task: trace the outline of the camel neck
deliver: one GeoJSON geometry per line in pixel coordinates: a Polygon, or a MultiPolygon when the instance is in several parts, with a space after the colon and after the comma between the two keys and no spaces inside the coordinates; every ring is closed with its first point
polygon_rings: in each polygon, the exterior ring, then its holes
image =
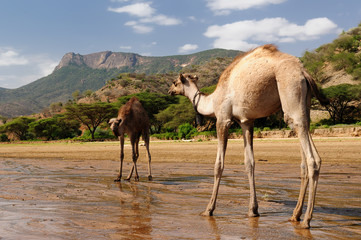
{"type": "Polygon", "coordinates": [[[207,116],[212,116],[214,115],[213,104],[213,99],[212,95],[214,94],[209,95],[205,95],[205,94],[201,92],[197,89],[196,91],[191,94],[187,96],[191,101],[195,110],[197,114],[199,114],[207,116]]]}

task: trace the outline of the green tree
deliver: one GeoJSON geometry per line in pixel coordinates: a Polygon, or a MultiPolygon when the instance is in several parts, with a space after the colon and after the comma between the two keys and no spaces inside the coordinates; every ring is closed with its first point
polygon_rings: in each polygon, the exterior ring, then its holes
{"type": "Polygon", "coordinates": [[[323,89],[323,93],[324,93],[326,97],[330,99],[330,104],[326,108],[329,113],[332,120],[333,124],[340,123],[345,123],[348,117],[352,115],[356,108],[352,106],[350,106],[350,102],[360,100],[361,90],[361,85],[341,84],[339,85],[333,86],[323,89]]]}
{"type": "Polygon", "coordinates": [[[41,119],[37,121],[33,122],[29,124],[29,131],[33,132],[37,138],[44,138],[47,140],[51,140],[68,138],[72,138],[78,136],[81,132],[79,129],[80,125],[78,121],[73,120],[69,120],[65,119],[62,115],[57,115],[53,117],[45,119],[41,119]]]}
{"type": "Polygon", "coordinates": [[[9,134],[13,134],[20,140],[26,140],[30,138],[31,138],[28,129],[29,131],[29,125],[30,123],[35,121],[35,119],[34,118],[24,117],[19,117],[12,120],[13,121],[8,121],[7,123],[2,126],[1,125],[1,130],[9,134]]]}
{"type": "Polygon", "coordinates": [[[161,124],[165,128],[174,130],[178,128],[178,126],[179,126],[186,123],[192,124],[194,122],[195,116],[195,112],[191,102],[185,97],[181,96],[178,96],[179,100],[179,103],[170,105],[169,107],[159,113],[155,115],[156,118],[161,124]]]}
{"type": "Polygon", "coordinates": [[[100,124],[108,120],[116,115],[118,109],[110,103],[100,102],[92,104],[75,104],[66,106],[67,111],[65,114],[66,118],[70,120],[72,119],[77,121],[82,124],[85,125],[90,132],[93,140],[95,137],[94,135],[97,128],[100,124]]]}
{"type": "Polygon", "coordinates": [[[77,90],[73,92],[72,95],[74,101],[77,101],[81,96],[80,92],[81,91],[77,90]]]}

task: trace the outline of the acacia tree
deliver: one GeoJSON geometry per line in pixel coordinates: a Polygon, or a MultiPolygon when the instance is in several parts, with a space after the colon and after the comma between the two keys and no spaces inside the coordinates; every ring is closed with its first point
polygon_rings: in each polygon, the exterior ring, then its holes
{"type": "Polygon", "coordinates": [[[329,97],[330,103],[326,108],[329,113],[332,120],[333,124],[340,123],[344,123],[348,115],[352,115],[352,112],[357,109],[350,105],[351,101],[355,101],[360,99],[361,91],[361,85],[340,84],[323,89],[323,92],[328,99],[329,97]]]}
{"type": "Polygon", "coordinates": [[[67,138],[71,138],[77,136],[81,133],[79,129],[80,125],[77,121],[73,120],[69,120],[65,119],[62,115],[56,115],[51,118],[41,119],[37,121],[33,122],[29,124],[29,131],[34,133],[36,137],[40,138],[44,138],[48,140],[62,139],[67,138]]]}
{"type": "Polygon", "coordinates": [[[24,117],[20,117],[16,118],[11,121],[9,121],[1,127],[3,132],[5,132],[13,134],[20,140],[25,140],[28,138],[29,134],[28,129],[29,131],[29,125],[30,123],[35,121],[35,119],[34,118],[24,117]]]}
{"type": "Polygon", "coordinates": [[[97,128],[100,124],[108,120],[113,117],[117,115],[117,108],[111,104],[103,102],[98,102],[91,104],[74,104],[66,106],[66,111],[65,115],[67,119],[73,119],[86,126],[89,131],[90,131],[92,139],[96,138],[94,135],[97,128]]]}

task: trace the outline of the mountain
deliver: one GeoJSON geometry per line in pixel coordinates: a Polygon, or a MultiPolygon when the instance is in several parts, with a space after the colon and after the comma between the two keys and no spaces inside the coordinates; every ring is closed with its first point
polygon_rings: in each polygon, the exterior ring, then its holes
{"type": "Polygon", "coordinates": [[[188,55],[180,55],[160,57],[155,57],[143,56],[132,53],[123,53],[107,51],[85,55],[70,53],[65,54],[58,65],[51,74],[19,88],[15,89],[10,89],[0,88],[0,115],[7,117],[12,117],[22,115],[28,115],[39,112],[54,102],[65,102],[72,98],[72,93],[78,90],[83,93],[86,90],[97,90],[104,86],[108,81],[119,76],[120,73],[133,73],[158,74],[172,72],[178,72],[185,67],[190,67],[204,63],[212,59],[219,58],[233,58],[239,54],[239,51],[218,49],[214,49],[188,55]]]}
{"type": "MultiPolygon", "coordinates": [[[[149,74],[151,75],[132,73],[122,73],[109,81],[100,89],[94,92],[89,92],[78,97],[78,103],[92,103],[97,101],[108,102],[115,102],[120,97],[131,94],[147,91],[164,94],[166,94],[173,80],[177,78],[178,73],[170,72],[171,73],[159,74],[149,74]]],[[[217,83],[220,76],[233,60],[233,57],[216,57],[218,58],[213,58],[200,65],[194,65],[188,66],[182,69],[182,73],[196,75],[200,78],[197,83],[200,88],[207,87],[214,85],[217,83]]]]}

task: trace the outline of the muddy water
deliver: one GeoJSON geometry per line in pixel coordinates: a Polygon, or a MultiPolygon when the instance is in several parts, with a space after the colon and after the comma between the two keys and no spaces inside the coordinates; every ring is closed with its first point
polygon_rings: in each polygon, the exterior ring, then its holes
{"type": "MultiPolygon", "coordinates": [[[[184,239],[359,239],[361,235],[361,180],[359,164],[331,165],[324,165],[319,185],[316,205],[311,230],[301,230],[287,220],[291,215],[297,199],[299,184],[299,164],[270,164],[258,161],[256,171],[256,182],[261,218],[246,218],[248,199],[248,182],[241,165],[227,165],[221,185],[215,217],[203,217],[199,215],[207,205],[211,192],[213,181],[213,164],[179,163],[153,163],[154,178],[152,182],[147,181],[147,168],[145,163],[139,163],[140,182],[126,181],[114,184],[113,179],[117,174],[118,161],[71,161],[16,159],[0,159],[0,239],[184,239]]],[[[129,171],[130,165],[126,165],[124,170],[129,171]]]]}

